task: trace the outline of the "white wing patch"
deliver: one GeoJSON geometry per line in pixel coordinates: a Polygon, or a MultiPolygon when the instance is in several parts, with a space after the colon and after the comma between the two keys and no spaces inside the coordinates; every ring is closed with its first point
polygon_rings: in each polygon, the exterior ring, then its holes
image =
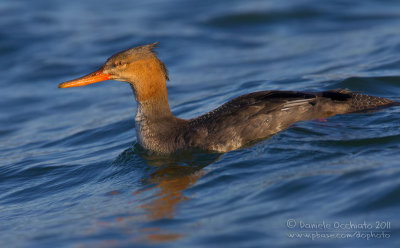
{"type": "Polygon", "coordinates": [[[300,99],[298,100],[293,100],[289,101],[283,105],[281,111],[287,111],[292,108],[294,107],[298,107],[299,106],[308,104],[313,100],[315,99],[300,99]]]}

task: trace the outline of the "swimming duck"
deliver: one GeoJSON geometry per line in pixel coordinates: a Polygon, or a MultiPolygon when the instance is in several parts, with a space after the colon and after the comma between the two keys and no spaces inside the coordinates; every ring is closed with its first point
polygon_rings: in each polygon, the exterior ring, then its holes
{"type": "Polygon", "coordinates": [[[83,77],[59,84],[59,88],[78,87],[106,80],[114,80],[128,82],[132,89],[138,105],[135,117],[137,140],[142,147],[154,153],[167,154],[188,149],[197,149],[220,152],[225,152],[239,148],[250,143],[267,137],[287,128],[292,124],[298,121],[329,117],[338,114],[343,114],[367,110],[385,106],[392,106],[395,102],[389,99],[361,94],[345,90],[332,90],[320,92],[275,91],[263,91],[251,93],[234,98],[216,109],[198,117],[187,120],[176,117],[171,113],[169,106],[166,85],[168,74],[165,65],[159,60],[154,52],[157,43],[153,43],[128,49],[111,56],[100,69],[83,77]]]}

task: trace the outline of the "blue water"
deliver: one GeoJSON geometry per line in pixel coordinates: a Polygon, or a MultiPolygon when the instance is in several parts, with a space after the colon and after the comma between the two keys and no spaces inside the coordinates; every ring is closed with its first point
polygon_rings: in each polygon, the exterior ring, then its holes
{"type": "Polygon", "coordinates": [[[400,101],[400,2],[387,0],[335,1],[304,0],[290,1],[188,1],[184,0],[110,1],[47,0],[29,1],[2,0],[0,4],[0,184],[0,247],[322,247],[400,247],[400,108],[392,107],[378,112],[337,116],[325,120],[301,122],[267,140],[248,147],[223,154],[184,153],[168,157],[148,156],[136,143],[134,116],[136,107],[129,84],[110,81],[81,88],[57,89],[58,83],[86,74],[98,68],[111,54],[137,45],[160,41],[158,53],[169,69],[171,79],[168,83],[169,100],[173,113],[181,118],[190,118],[209,111],[235,96],[259,90],[319,90],[345,88],[400,101]],[[337,235],[327,239],[321,235],[337,235]],[[305,233],[308,237],[292,236],[305,233]]]}

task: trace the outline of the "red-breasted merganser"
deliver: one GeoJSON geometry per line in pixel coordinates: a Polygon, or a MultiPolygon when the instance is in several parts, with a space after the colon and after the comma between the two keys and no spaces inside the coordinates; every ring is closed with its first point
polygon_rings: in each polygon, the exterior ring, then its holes
{"type": "Polygon", "coordinates": [[[76,87],[107,80],[116,80],[130,83],[132,89],[138,105],[135,119],[137,139],[140,145],[151,152],[166,154],[186,149],[198,149],[221,152],[225,152],[239,148],[251,142],[265,138],[286,128],[298,121],[329,117],[335,115],[361,111],[394,104],[396,102],[383,98],[355,93],[348,90],[333,90],[321,92],[271,91],[256,92],[240,96],[231,100],[214,110],[201,116],[187,120],[181,119],[173,116],[169,108],[166,84],[168,77],[165,65],[158,59],[153,51],[157,43],[132,48],[112,55],[99,70],[77,79],[61,83],[58,88],[76,87]]]}

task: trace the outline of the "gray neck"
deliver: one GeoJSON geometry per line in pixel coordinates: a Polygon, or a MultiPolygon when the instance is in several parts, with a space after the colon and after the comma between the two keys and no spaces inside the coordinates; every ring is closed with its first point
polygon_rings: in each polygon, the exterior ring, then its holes
{"type": "Polygon", "coordinates": [[[137,141],[144,147],[149,149],[153,149],[153,146],[157,144],[159,138],[164,136],[163,133],[167,132],[166,128],[166,124],[172,122],[175,118],[172,114],[170,110],[167,97],[161,99],[150,100],[143,102],[137,102],[137,110],[135,118],[135,125],[136,129],[137,141]]]}

